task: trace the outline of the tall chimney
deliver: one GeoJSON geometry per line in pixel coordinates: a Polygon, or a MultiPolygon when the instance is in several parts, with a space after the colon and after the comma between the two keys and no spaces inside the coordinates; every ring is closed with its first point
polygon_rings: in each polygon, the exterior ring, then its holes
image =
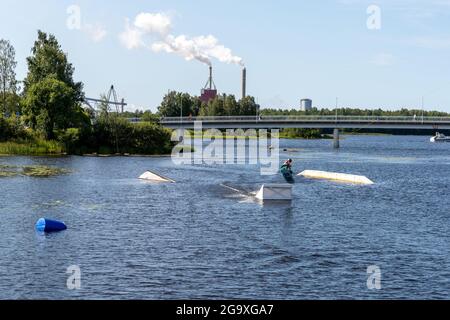
{"type": "Polygon", "coordinates": [[[243,100],[246,96],[246,70],[245,66],[242,70],[242,98],[243,100]]]}
{"type": "Polygon", "coordinates": [[[212,74],[212,67],[210,64],[209,69],[209,74],[210,72],[209,81],[209,89],[212,90],[213,79],[212,74]]]}

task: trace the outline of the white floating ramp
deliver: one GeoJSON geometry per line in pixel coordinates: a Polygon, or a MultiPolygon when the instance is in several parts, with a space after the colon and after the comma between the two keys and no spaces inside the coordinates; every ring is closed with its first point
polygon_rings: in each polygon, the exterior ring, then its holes
{"type": "Polygon", "coordinates": [[[163,176],[159,174],[154,173],[150,171],[147,171],[139,177],[139,179],[144,180],[159,182],[162,182],[175,183],[175,181],[169,178],[163,176]]]}
{"type": "Polygon", "coordinates": [[[263,201],[268,200],[288,200],[288,201],[292,200],[292,184],[266,184],[261,187],[261,188],[257,194],[256,193],[256,198],[263,201]]]}
{"type": "Polygon", "coordinates": [[[337,181],[347,182],[357,184],[363,184],[367,185],[374,184],[374,182],[367,178],[368,177],[363,176],[348,174],[330,172],[310,170],[306,170],[298,174],[299,176],[303,176],[307,178],[322,179],[337,181]]]}

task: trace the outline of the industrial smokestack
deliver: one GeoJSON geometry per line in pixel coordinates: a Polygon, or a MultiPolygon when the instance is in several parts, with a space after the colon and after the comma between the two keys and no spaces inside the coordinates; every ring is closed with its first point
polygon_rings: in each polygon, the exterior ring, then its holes
{"type": "Polygon", "coordinates": [[[210,64],[209,69],[209,89],[212,90],[213,79],[212,74],[212,67],[210,64]]]}
{"type": "Polygon", "coordinates": [[[209,77],[207,82],[204,87],[204,90],[216,90],[216,87],[213,78],[212,70],[212,66],[210,64],[209,69],[209,77]]]}
{"type": "Polygon", "coordinates": [[[246,70],[246,69],[245,66],[242,70],[242,98],[243,100],[246,96],[246,75],[247,77],[246,70]]]}

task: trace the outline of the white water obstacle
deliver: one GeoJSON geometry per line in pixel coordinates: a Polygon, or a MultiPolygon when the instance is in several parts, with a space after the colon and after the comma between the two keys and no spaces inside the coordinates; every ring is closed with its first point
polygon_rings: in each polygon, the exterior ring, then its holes
{"type": "Polygon", "coordinates": [[[299,176],[303,176],[307,178],[320,179],[332,180],[337,181],[347,182],[357,184],[363,184],[367,185],[374,184],[374,182],[367,178],[368,177],[363,176],[348,174],[330,172],[310,170],[306,170],[298,174],[299,176]]]}
{"type": "Polygon", "coordinates": [[[139,177],[139,179],[144,180],[150,181],[161,182],[175,183],[175,181],[169,178],[163,176],[159,174],[154,173],[150,171],[147,171],[139,177]]]}
{"type": "Polygon", "coordinates": [[[256,195],[256,198],[263,201],[268,200],[288,200],[288,201],[292,200],[292,184],[264,184],[256,195]]]}

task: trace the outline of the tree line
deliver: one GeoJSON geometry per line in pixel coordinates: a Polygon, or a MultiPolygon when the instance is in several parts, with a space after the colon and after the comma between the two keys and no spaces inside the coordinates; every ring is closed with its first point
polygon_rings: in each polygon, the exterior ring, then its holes
{"type": "Polygon", "coordinates": [[[450,116],[449,113],[438,111],[429,111],[417,109],[411,109],[403,108],[396,110],[384,110],[380,108],[376,109],[370,109],[350,108],[346,107],[346,108],[331,109],[325,108],[323,109],[313,108],[307,111],[303,111],[292,109],[263,109],[261,113],[263,115],[279,115],[302,116],[313,116],[317,115],[326,116],[334,116],[337,114],[340,116],[400,116],[421,117],[423,113],[424,117],[445,117],[450,116]]]}
{"type": "MultiPolygon", "coordinates": [[[[417,109],[412,109],[402,108],[397,110],[369,109],[349,108],[329,109],[325,108],[323,109],[313,108],[313,109],[306,111],[282,109],[266,109],[262,110],[261,115],[271,116],[276,115],[303,116],[335,116],[336,114],[339,116],[400,116],[415,118],[419,120],[422,116],[427,117],[450,117],[449,113],[438,111],[429,111],[417,109]]],[[[376,133],[398,135],[427,135],[434,134],[434,130],[428,130],[424,129],[420,130],[392,129],[346,129],[341,131],[344,133],[376,133]]],[[[313,139],[323,137],[332,134],[332,129],[285,129],[281,131],[282,136],[289,138],[300,138],[313,139]]],[[[450,134],[450,131],[444,130],[440,130],[445,134],[450,134]]]]}
{"type": "Polygon", "coordinates": [[[243,116],[256,115],[259,109],[259,105],[255,101],[255,97],[248,96],[237,101],[234,95],[221,94],[217,96],[206,103],[201,101],[198,96],[193,96],[187,93],[172,91],[163,97],[163,99],[158,109],[158,115],[164,117],[182,117],[211,116],[243,116]]]}

